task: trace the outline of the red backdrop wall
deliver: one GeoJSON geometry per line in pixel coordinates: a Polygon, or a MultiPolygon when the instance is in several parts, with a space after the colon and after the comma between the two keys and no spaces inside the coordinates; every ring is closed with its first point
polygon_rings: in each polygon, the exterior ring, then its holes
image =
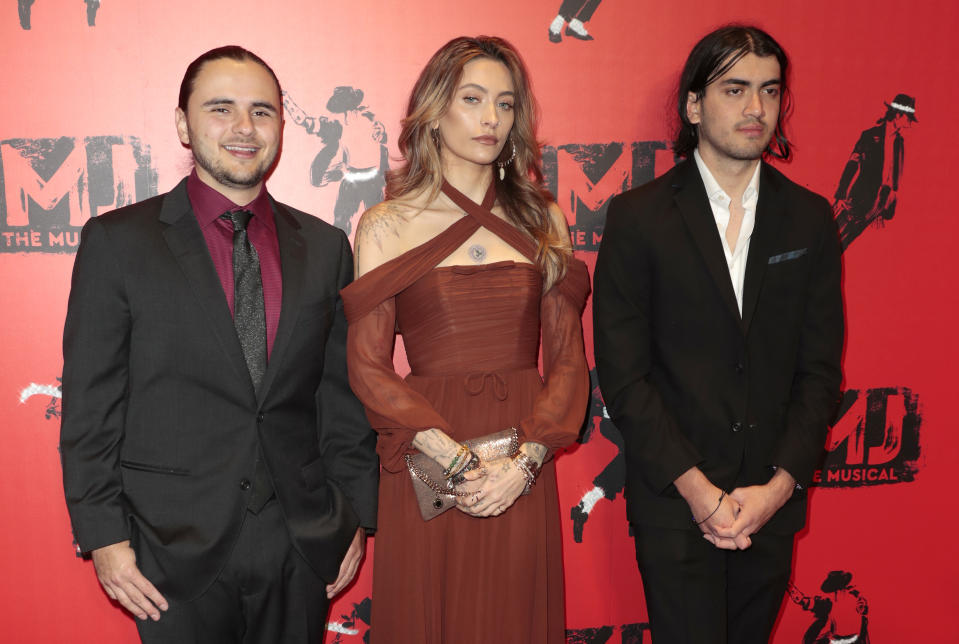
{"type": "MultiPolygon", "coordinates": [[[[586,25],[595,40],[550,42],[546,33],[561,0],[488,0],[479,4],[424,0],[394,5],[375,0],[334,3],[298,0],[270,3],[236,0],[142,2],[21,0],[18,14],[8,1],[0,14],[4,88],[0,139],[0,388],[0,506],[3,510],[0,534],[0,637],[6,641],[110,644],[135,640],[134,624],[100,590],[90,563],[75,556],[62,494],[58,455],[60,341],[77,232],[86,218],[171,188],[190,169],[189,153],[178,144],[172,121],[178,85],[185,67],[198,54],[219,44],[241,43],[270,61],[299,112],[288,110],[282,157],[269,187],[280,199],[332,222],[340,191],[335,171],[345,159],[395,157],[400,117],[415,77],[431,53],[456,34],[497,34],[514,42],[526,58],[542,108],[541,131],[550,184],[569,219],[579,254],[592,267],[608,198],[669,169],[670,96],[686,53],[700,36],[726,21],[752,21],[773,33],[792,56],[794,161],[783,168],[791,178],[831,198],[858,139],[901,92],[915,99],[919,121],[905,133],[905,161],[893,217],[865,227],[844,252],[844,288],[849,332],[844,363],[845,412],[832,432],[821,485],[812,491],[809,525],[797,542],[794,581],[796,592],[814,598],[830,570],[847,571],[868,608],[869,633],[875,642],[947,641],[957,603],[953,589],[959,564],[952,545],[959,523],[952,478],[959,449],[949,412],[957,350],[952,320],[957,310],[954,242],[959,224],[946,197],[953,190],[954,127],[945,115],[958,98],[950,70],[959,20],[959,5],[945,0],[907,3],[884,0],[784,3],[738,0],[676,3],[604,0],[586,25]],[[328,110],[327,101],[340,85],[363,90],[363,109],[351,114],[328,110]],[[342,125],[338,143],[328,134],[342,125]]],[[[646,613],[618,482],[616,435],[603,422],[601,400],[595,399],[589,433],[557,461],[564,534],[569,642],[647,642],[646,613]]],[[[327,642],[363,642],[372,567],[368,558],[357,581],[333,606],[327,642]]],[[[787,600],[773,641],[800,642],[816,616],[787,600]]],[[[583,320],[591,352],[590,311],[583,320]]]]}

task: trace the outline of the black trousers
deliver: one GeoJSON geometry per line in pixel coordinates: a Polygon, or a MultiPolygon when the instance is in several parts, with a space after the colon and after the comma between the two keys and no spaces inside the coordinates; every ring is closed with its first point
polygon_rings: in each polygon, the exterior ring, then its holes
{"type": "Polygon", "coordinates": [[[751,536],[752,546],[745,550],[720,550],[704,539],[700,530],[694,526],[682,530],[634,525],[637,559],[644,587],[653,644],[767,644],[786,593],[791,570],[794,535],[766,535],[761,532],[751,536]]]}
{"type": "Polygon", "coordinates": [[[322,641],[328,607],[324,583],[301,557],[291,543],[279,505],[274,497],[256,514],[247,511],[235,548],[220,575],[202,595],[189,602],[170,602],[169,610],[161,614],[160,621],[145,620],[136,622],[143,644],[317,644],[322,641]]]}
{"type": "Polygon", "coordinates": [[[563,0],[558,13],[567,21],[577,18],[582,22],[588,22],[602,0],[563,0]]]}

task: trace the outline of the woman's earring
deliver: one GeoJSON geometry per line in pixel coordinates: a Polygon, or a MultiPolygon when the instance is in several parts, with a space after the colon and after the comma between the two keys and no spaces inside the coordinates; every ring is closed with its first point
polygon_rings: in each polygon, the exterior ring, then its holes
{"type": "Polygon", "coordinates": [[[512,148],[512,153],[508,160],[496,162],[499,168],[499,177],[501,181],[505,179],[506,168],[513,162],[516,156],[516,148],[515,143],[510,139],[511,144],[512,148]]]}

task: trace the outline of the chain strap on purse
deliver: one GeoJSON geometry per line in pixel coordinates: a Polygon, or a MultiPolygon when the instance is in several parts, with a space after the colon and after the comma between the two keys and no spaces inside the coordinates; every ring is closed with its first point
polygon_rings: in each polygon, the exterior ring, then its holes
{"type": "MultiPolygon", "coordinates": [[[[505,457],[512,458],[519,450],[517,430],[512,427],[502,431],[465,441],[464,445],[473,455],[467,462],[466,466],[448,478],[445,469],[433,459],[423,454],[405,455],[406,466],[410,474],[420,512],[424,521],[428,521],[453,507],[456,497],[468,497],[472,493],[456,491],[455,486],[464,481],[462,474],[478,466],[480,462],[486,462],[505,457]]],[[[528,493],[529,487],[523,493],[528,493]]]]}

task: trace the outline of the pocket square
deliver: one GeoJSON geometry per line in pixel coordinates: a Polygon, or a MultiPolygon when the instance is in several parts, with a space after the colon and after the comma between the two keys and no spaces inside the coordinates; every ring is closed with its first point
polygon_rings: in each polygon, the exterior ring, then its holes
{"type": "Polygon", "coordinates": [[[804,255],[808,252],[807,248],[800,249],[783,253],[769,257],[768,262],[770,265],[796,259],[804,255]]]}

